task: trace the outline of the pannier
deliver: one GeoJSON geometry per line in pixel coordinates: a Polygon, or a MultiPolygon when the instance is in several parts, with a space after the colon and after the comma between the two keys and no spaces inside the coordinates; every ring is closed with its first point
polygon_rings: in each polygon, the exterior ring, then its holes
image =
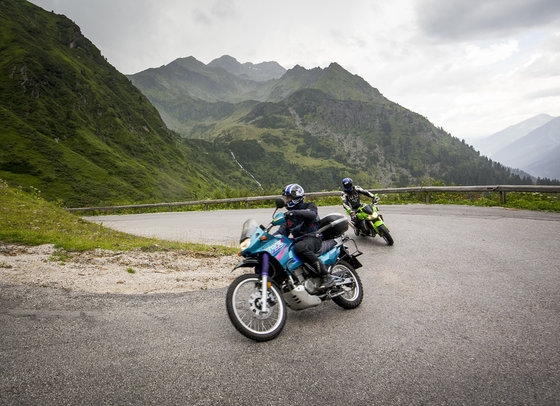
{"type": "Polygon", "coordinates": [[[323,240],[333,239],[340,236],[345,233],[348,229],[348,219],[344,215],[337,213],[332,213],[323,217],[319,222],[319,228],[318,232],[323,234],[323,240]]]}

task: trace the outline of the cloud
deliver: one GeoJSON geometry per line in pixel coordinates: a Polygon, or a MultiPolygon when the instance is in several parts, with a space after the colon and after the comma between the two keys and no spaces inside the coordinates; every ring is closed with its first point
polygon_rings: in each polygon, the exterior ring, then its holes
{"type": "Polygon", "coordinates": [[[444,1],[436,0],[419,0],[416,7],[419,26],[425,34],[438,40],[456,41],[495,38],[506,35],[514,34],[521,29],[535,28],[554,23],[560,20],[560,1],[556,0],[448,0],[444,1]]]}
{"type": "Polygon", "coordinates": [[[554,89],[560,89],[560,0],[393,0],[389,2],[354,0],[349,2],[316,0],[285,0],[276,3],[260,0],[209,0],[205,1],[163,0],[30,0],[47,10],[65,14],[79,25],[84,33],[119,71],[127,74],[163,65],[181,57],[192,56],[205,63],[227,53],[241,62],[275,61],[288,69],[298,64],[309,69],[336,62],[352,73],[360,76],[394,102],[423,115],[455,136],[465,138],[487,135],[540,113],[560,116],[560,101],[554,89]]]}

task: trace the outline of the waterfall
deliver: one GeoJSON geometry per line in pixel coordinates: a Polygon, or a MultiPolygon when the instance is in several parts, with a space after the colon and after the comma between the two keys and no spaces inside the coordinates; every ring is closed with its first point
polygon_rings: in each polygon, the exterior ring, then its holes
{"type": "Polygon", "coordinates": [[[264,190],[261,184],[250,172],[246,170],[236,158],[236,157],[233,152],[234,151],[228,150],[235,161],[243,171],[245,171],[258,185],[261,189],[262,190],[264,190]]]}

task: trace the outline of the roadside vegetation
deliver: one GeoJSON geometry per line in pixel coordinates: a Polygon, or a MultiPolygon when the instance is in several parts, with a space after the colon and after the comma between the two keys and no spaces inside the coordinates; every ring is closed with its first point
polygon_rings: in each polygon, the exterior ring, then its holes
{"type": "MultiPolygon", "coordinates": [[[[32,187],[27,189],[9,187],[5,181],[0,180],[0,241],[6,243],[17,243],[27,245],[54,244],[58,248],[67,251],[81,251],[99,248],[117,251],[136,249],[152,251],[174,249],[184,250],[203,255],[226,255],[235,253],[236,249],[229,247],[176,242],[135,236],[110,229],[99,224],[89,222],[67,211],[57,203],[49,202],[42,198],[40,191],[32,187]]],[[[509,208],[556,212],[560,212],[560,199],[557,193],[520,193],[508,192],[505,205],[500,203],[500,194],[496,192],[474,193],[436,193],[432,192],[430,196],[430,204],[454,204],[487,207],[499,206],[509,208]]],[[[426,193],[408,193],[404,194],[380,194],[381,204],[405,204],[426,203],[426,193]]],[[[229,203],[207,206],[209,210],[226,209],[242,209],[247,207],[245,203],[229,203]]],[[[228,190],[212,199],[220,199],[247,196],[247,191],[238,191],[228,190]]],[[[313,199],[320,206],[341,204],[338,196],[313,199]]],[[[274,201],[251,202],[250,208],[274,208],[274,201]]],[[[172,208],[176,211],[187,211],[204,210],[205,206],[184,206],[172,208]]],[[[128,209],[110,213],[124,214],[148,212],[144,209],[128,209]]],[[[281,191],[267,190],[264,196],[280,195],[281,191]]],[[[150,212],[169,211],[169,206],[150,210],[150,212]]],[[[87,215],[107,213],[87,211],[87,215]]]]}
{"type": "MultiPolygon", "coordinates": [[[[560,212],[560,197],[558,193],[532,193],[507,192],[505,204],[501,203],[500,192],[430,192],[429,204],[444,204],[467,205],[485,207],[500,207],[529,210],[555,212],[560,212]]],[[[247,202],[237,202],[205,205],[179,206],[166,206],[151,208],[130,208],[106,211],[89,210],[79,214],[85,215],[126,214],[151,213],[157,212],[178,211],[218,210],[231,209],[247,209],[247,202]]],[[[381,204],[426,204],[427,197],[426,193],[411,192],[413,193],[402,193],[380,194],[381,204]]],[[[227,189],[211,196],[209,200],[229,199],[258,195],[246,189],[237,191],[231,189],[227,189]]],[[[312,198],[318,206],[332,206],[341,205],[341,200],[339,196],[330,196],[328,197],[312,198]]],[[[273,208],[275,204],[274,200],[250,202],[250,208],[273,208]]],[[[281,190],[271,189],[264,191],[261,196],[281,196],[281,190]]],[[[431,182],[429,186],[446,186],[443,182],[431,182]]],[[[367,202],[366,197],[362,201],[367,202]]]]}
{"type": "Polygon", "coordinates": [[[183,250],[204,255],[226,255],[236,253],[235,249],[227,247],[175,242],[149,238],[139,237],[107,228],[101,225],[89,222],[66,211],[55,203],[49,202],[42,198],[39,191],[33,188],[28,191],[10,187],[0,179],[0,241],[6,243],[15,243],[27,245],[53,244],[58,248],[68,251],[84,251],[98,248],[117,251],[136,249],[151,251],[174,249],[183,250]]]}

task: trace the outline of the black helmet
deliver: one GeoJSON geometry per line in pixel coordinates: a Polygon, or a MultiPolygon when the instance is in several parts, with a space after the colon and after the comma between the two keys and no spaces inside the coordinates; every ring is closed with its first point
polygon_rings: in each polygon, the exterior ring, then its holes
{"type": "Polygon", "coordinates": [[[288,208],[292,208],[304,200],[304,189],[298,184],[288,184],[282,193],[283,196],[288,196],[292,199],[286,203],[288,208]]]}
{"type": "Polygon", "coordinates": [[[352,179],[350,178],[344,178],[342,181],[342,187],[344,191],[349,192],[351,191],[353,186],[352,179]]]}

